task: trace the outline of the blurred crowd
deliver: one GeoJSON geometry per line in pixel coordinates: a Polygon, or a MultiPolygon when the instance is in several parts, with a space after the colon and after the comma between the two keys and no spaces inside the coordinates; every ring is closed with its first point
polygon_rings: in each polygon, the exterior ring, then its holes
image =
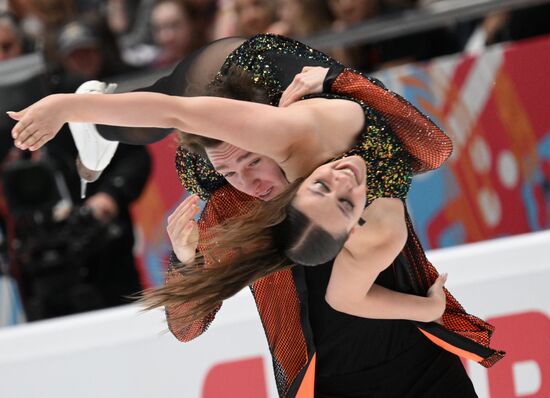
{"type": "MultiPolygon", "coordinates": [[[[417,9],[436,6],[440,0],[132,0],[5,0],[0,5],[2,12],[0,20],[1,60],[13,58],[30,51],[42,51],[50,72],[82,76],[86,78],[111,76],[130,72],[136,69],[162,68],[171,65],[205,43],[223,37],[236,35],[247,36],[267,32],[302,38],[324,31],[341,31],[354,25],[417,9]]],[[[481,19],[363,46],[333,50],[332,55],[339,60],[362,70],[368,71],[405,62],[422,60],[445,54],[463,51],[477,51],[486,45],[501,41],[514,40],[548,32],[550,28],[546,21],[550,13],[550,5],[543,5],[516,11],[492,13],[481,19]]]]}
{"type": "MultiPolygon", "coordinates": [[[[299,39],[328,31],[340,32],[354,26],[437,5],[437,0],[0,0],[0,63],[31,53],[42,54],[45,70],[26,80],[0,84],[0,105],[3,110],[19,110],[48,94],[75,91],[80,84],[90,79],[105,80],[138,72],[166,69],[209,41],[229,36],[248,36],[267,32],[281,34],[299,39]]],[[[132,252],[134,237],[130,207],[143,191],[150,173],[151,163],[146,147],[121,145],[110,167],[91,188],[87,198],[81,198],[79,182],[74,161],[77,151],[66,128],[40,152],[32,154],[15,150],[9,136],[13,121],[4,116],[0,121],[0,168],[3,182],[0,186],[0,274],[10,274],[18,281],[28,319],[40,319],[121,304],[144,287],[137,272],[132,252]]],[[[474,53],[493,43],[521,39],[550,32],[550,3],[535,7],[494,13],[474,20],[392,39],[330,50],[329,54],[345,64],[366,72],[407,62],[426,60],[441,55],[464,51],[474,53]]]]}

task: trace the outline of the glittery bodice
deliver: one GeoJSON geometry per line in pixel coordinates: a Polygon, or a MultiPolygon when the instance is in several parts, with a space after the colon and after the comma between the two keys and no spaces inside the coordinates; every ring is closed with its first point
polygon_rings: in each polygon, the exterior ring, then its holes
{"type": "Polygon", "coordinates": [[[255,83],[261,85],[266,89],[272,105],[277,105],[280,97],[285,88],[291,83],[295,75],[301,72],[304,66],[318,66],[329,67],[339,63],[323,53],[295,40],[281,36],[268,34],[262,34],[253,37],[245,42],[229,55],[221,69],[219,75],[225,74],[231,66],[238,66],[251,74],[255,83]]]}
{"type": "Polygon", "coordinates": [[[196,153],[191,152],[181,145],[177,150],[176,155],[175,162],[177,173],[183,186],[189,193],[198,195],[201,199],[207,201],[210,197],[211,193],[227,184],[226,179],[214,169],[208,159],[196,153]]]}
{"type": "Polygon", "coordinates": [[[366,163],[367,169],[366,188],[367,204],[371,203],[374,199],[384,197],[405,198],[409,190],[413,172],[412,167],[411,157],[387,123],[383,116],[368,106],[361,100],[326,93],[313,96],[331,99],[342,99],[353,100],[362,106],[365,116],[365,122],[363,130],[357,138],[355,145],[347,151],[333,160],[355,155],[362,157],[366,163]]]}
{"type": "MultiPolygon", "coordinates": [[[[239,66],[251,74],[254,82],[265,89],[272,105],[276,105],[283,91],[290,83],[295,75],[305,66],[319,65],[328,67],[338,63],[323,53],[291,39],[274,35],[258,35],[245,42],[229,55],[222,67],[218,76],[225,74],[232,65],[239,66]]],[[[361,100],[329,94],[314,95],[329,98],[345,98],[359,102],[365,112],[365,129],[358,138],[357,145],[341,156],[359,155],[367,161],[367,197],[369,203],[377,197],[395,197],[404,198],[408,190],[412,173],[409,158],[383,117],[361,100]]],[[[222,175],[216,172],[207,160],[180,147],[176,155],[176,166],[182,183],[188,191],[198,194],[203,200],[207,200],[212,191],[224,185],[226,182],[222,175]]]]}

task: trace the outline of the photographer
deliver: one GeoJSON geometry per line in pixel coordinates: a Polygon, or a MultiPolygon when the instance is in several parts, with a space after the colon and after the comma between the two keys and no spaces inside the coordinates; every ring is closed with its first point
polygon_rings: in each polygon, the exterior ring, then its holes
{"type": "Polygon", "coordinates": [[[80,180],[75,166],[76,148],[67,128],[31,160],[28,152],[19,152],[19,156],[6,160],[2,169],[3,179],[3,191],[7,204],[7,210],[3,215],[7,220],[8,241],[11,272],[19,284],[28,320],[36,320],[114,306],[129,302],[128,296],[142,289],[132,253],[134,237],[129,205],[141,194],[150,173],[150,157],[145,147],[120,145],[110,165],[95,183],[88,185],[88,198],[80,199],[80,180]]]}

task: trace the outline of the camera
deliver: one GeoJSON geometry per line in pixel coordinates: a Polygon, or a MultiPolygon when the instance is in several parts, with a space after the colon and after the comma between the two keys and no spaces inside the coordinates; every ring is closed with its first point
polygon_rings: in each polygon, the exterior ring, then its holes
{"type": "Polygon", "coordinates": [[[107,307],[100,285],[97,281],[97,274],[102,261],[101,253],[122,234],[121,226],[116,223],[104,223],[95,219],[90,209],[84,206],[73,205],[61,176],[48,161],[47,156],[39,160],[21,159],[13,161],[5,166],[2,173],[3,189],[8,211],[8,250],[12,274],[18,282],[26,314],[28,320],[36,320],[107,307]]]}

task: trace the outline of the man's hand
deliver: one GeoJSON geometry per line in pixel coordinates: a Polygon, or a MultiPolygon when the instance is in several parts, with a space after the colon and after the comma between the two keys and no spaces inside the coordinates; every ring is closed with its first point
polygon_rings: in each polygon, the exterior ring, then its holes
{"type": "Polygon", "coordinates": [[[433,307],[433,317],[432,321],[438,322],[442,316],[445,310],[446,306],[446,297],[444,289],[444,285],[447,279],[447,274],[443,273],[438,276],[434,283],[429,289],[427,293],[427,297],[429,298],[432,303],[433,307]]]}
{"type": "Polygon", "coordinates": [[[191,263],[194,259],[199,237],[197,223],[193,220],[199,211],[199,199],[197,195],[191,195],[182,202],[168,218],[167,231],[175,254],[179,261],[183,263],[191,263]]]}

